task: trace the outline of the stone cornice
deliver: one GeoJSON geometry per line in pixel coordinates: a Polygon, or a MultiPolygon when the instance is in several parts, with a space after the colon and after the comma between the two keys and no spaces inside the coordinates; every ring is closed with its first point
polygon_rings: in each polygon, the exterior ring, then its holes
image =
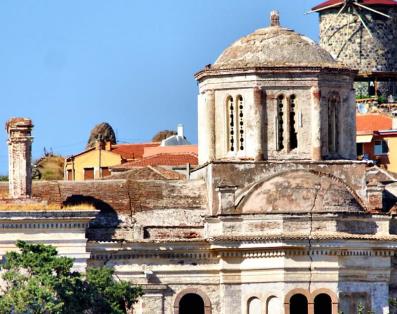
{"type": "Polygon", "coordinates": [[[296,246],[294,247],[286,247],[263,249],[265,248],[255,249],[219,249],[199,251],[189,251],[181,252],[154,250],[146,251],[142,250],[127,251],[121,250],[117,252],[101,251],[91,251],[91,259],[103,261],[116,260],[156,259],[162,259],[166,260],[173,259],[181,259],[179,260],[189,259],[206,261],[213,260],[218,260],[221,258],[270,258],[279,257],[302,256],[364,256],[369,257],[373,256],[384,257],[391,257],[396,255],[396,250],[389,248],[370,249],[366,248],[361,249],[343,248],[325,248],[319,247],[315,248],[301,247],[296,246]]]}
{"type": "Polygon", "coordinates": [[[221,237],[209,239],[210,244],[206,241],[194,243],[185,243],[185,247],[180,243],[161,243],[147,242],[145,246],[143,243],[110,243],[89,241],[88,249],[91,253],[92,259],[97,260],[156,259],[182,259],[204,260],[224,258],[266,258],[292,256],[313,256],[317,255],[344,256],[372,256],[389,257],[397,255],[397,236],[390,236],[350,235],[350,237],[313,237],[310,241],[308,237],[294,236],[285,236],[237,237],[221,237]]]}
{"type": "Polygon", "coordinates": [[[285,66],[251,67],[228,69],[207,68],[200,71],[195,74],[195,78],[199,81],[207,77],[230,76],[238,75],[257,74],[287,74],[289,75],[293,73],[300,74],[306,73],[311,73],[315,74],[324,73],[338,74],[343,73],[349,75],[356,75],[359,71],[352,70],[346,67],[341,66],[339,67],[335,66],[334,68],[326,67],[313,67],[307,66],[301,65],[303,66],[285,66]]]}
{"type": "Polygon", "coordinates": [[[61,229],[88,228],[89,222],[94,219],[96,215],[99,211],[95,210],[64,210],[48,211],[44,210],[42,211],[0,211],[0,229],[26,229],[24,230],[33,229],[61,229]]]}
{"type": "Polygon", "coordinates": [[[304,241],[315,240],[323,241],[344,240],[356,240],[375,241],[396,242],[396,249],[397,247],[397,235],[383,234],[376,234],[372,235],[368,234],[353,234],[338,232],[332,233],[313,233],[309,234],[299,233],[280,234],[254,235],[230,236],[222,236],[212,237],[207,240],[211,243],[232,242],[243,242],[247,243],[264,242],[276,242],[292,240],[304,241]]]}

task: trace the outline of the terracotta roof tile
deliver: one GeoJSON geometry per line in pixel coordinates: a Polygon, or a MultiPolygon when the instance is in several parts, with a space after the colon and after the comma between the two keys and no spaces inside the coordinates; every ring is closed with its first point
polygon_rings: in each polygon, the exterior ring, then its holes
{"type": "Polygon", "coordinates": [[[155,167],[149,166],[144,167],[136,167],[126,170],[128,171],[116,172],[109,176],[104,178],[103,180],[121,179],[140,180],[182,180],[186,179],[186,175],[184,175],[176,171],[165,169],[159,166],[155,167]]]}
{"type": "Polygon", "coordinates": [[[384,130],[388,130],[392,129],[392,118],[383,114],[364,114],[362,115],[356,115],[356,127],[357,133],[371,133],[374,131],[384,130]]]}
{"type": "Polygon", "coordinates": [[[146,147],[145,148],[143,157],[148,157],[153,155],[169,153],[192,153],[197,155],[198,153],[198,145],[196,144],[194,145],[180,145],[166,146],[146,147]]]}
{"type": "MultiPolygon", "coordinates": [[[[393,0],[364,0],[359,3],[369,6],[375,5],[388,6],[397,6],[397,2],[393,0]]],[[[336,7],[343,4],[345,2],[342,0],[330,0],[323,2],[316,6],[311,9],[314,10],[319,10],[331,6],[335,6],[336,7]]]]}
{"type": "Polygon", "coordinates": [[[126,160],[139,159],[143,157],[145,148],[148,147],[154,147],[159,146],[160,143],[156,142],[150,142],[152,143],[131,144],[119,144],[113,145],[111,151],[118,154],[122,156],[122,158],[126,160]]]}
{"type": "Polygon", "coordinates": [[[191,153],[170,153],[168,154],[159,154],[146,157],[139,160],[133,161],[128,162],[118,166],[113,167],[113,169],[128,169],[136,167],[153,166],[176,166],[189,164],[194,165],[198,165],[198,159],[197,154],[191,153]]]}

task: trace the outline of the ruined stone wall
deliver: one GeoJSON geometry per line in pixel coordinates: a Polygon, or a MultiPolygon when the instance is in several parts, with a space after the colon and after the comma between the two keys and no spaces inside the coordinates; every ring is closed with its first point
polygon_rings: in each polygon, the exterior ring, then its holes
{"type": "MultiPolygon", "coordinates": [[[[87,233],[90,240],[131,240],[177,238],[198,238],[202,236],[203,223],[199,216],[205,214],[206,200],[205,186],[203,181],[159,181],[155,180],[143,181],[121,180],[99,180],[97,181],[34,181],[33,186],[33,197],[47,201],[50,204],[65,205],[82,204],[80,203],[90,204],[100,211],[95,220],[91,223],[87,233]]],[[[0,195],[5,195],[8,189],[7,183],[0,183],[0,195]]]]}

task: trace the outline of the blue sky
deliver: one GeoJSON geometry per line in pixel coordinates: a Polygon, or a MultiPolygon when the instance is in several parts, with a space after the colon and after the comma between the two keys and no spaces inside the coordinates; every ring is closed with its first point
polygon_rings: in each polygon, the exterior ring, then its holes
{"type": "Polygon", "coordinates": [[[273,8],[280,11],[282,25],[291,28],[318,41],[318,14],[304,15],[311,7],[322,1],[302,0],[140,0],[0,0],[0,124],[0,174],[7,174],[7,150],[4,123],[10,117],[17,116],[30,117],[35,124],[34,133],[33,158],[41,157],[44,147],[61,155],[69,155],[83,150],[91,129],[98,123],[105,121],[112,125],[120,142],[147,142],[160,129],[175,129],[177,123],[184,123],[186,135],[191,142],[197,142],[196,100],[197,86],[193,74],[209,63],[213,63],[221,52],[235,40],[259,28],[268,26],[268,15],[273,8]]]}

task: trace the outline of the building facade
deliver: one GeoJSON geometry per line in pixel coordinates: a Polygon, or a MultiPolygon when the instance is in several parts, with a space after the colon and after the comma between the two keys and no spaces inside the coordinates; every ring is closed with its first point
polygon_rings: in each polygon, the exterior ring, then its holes
{"type": "Polygon", "coordinates": [[[145,294],[135,306],[134,313],[188,314],[274,314],[320,314],[355,313],[360,309],[377,313],[389,313],[389,299],[397,296],[396,250],[397,230],[394,217],[395,201],[386,198],[384,182],[372,174],[366,163],[356,160],[355,108],[353,84],[354,72],[335,61],[329,53],[305,37],[281,26],[278,12],[272,12],[270,25],[238,40],[224,51],[215,63],[196,74],[198,83],[199,167],[190,172],[188,180],[156,180],[144,178],[108,179],[86,182],[38,182],[33,185],[33,196],[51,203],[67,204],[83,202],[92,204],[99,212],[86,229],[88,260],[88,267],[104,265],[115,268],[117,277],[143,285],[145,294]]]}
{"type": "Polygon", "coordinates": [[[384,113],[369,113],[365,114],[357,114],[356,118],[357,136],[357,151],[358,159],[363,160],[373,160],[376,164],[392,173],[397,173],[397,122],[395,117],[384,113]]]}

